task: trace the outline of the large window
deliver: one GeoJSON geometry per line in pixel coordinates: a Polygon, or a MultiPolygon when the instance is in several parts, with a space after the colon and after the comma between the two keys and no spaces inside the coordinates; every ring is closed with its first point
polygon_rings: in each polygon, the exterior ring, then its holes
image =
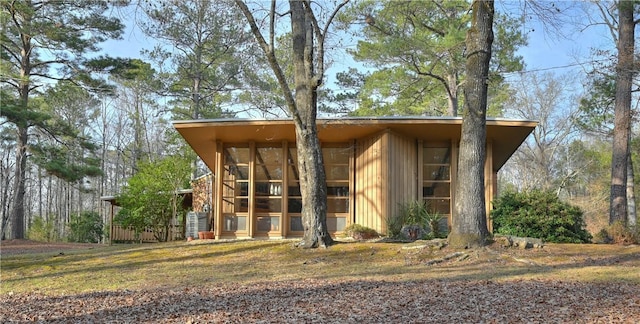
{"type": "Polygon", "coordinates": [[[250,170],[249,166],[250,158],[250,148],[246,145],[244,146],[235,146],[225,147],[224,152],[224,170],[222,179],[223,183],[222,196],[222,230],[228,232],[246,232],[247,228],[249,211],[249,190],[250,170]]]}
{"type": "MultiPolygon", "coordinates": [[[[322,147],[325,170],[327,181],[327,221],[328,231],[337,232],[343,231],[347,224],[350,201],[349,197],[350,189],[350,158],[352,154],[352,147],[322,147]]],[[[302,206],[302,201],[300,189],[299,172],[297,165],[297,152],[292,143],[288,151],[287,162],[288,181],[287,185],[288,193],[288,199],[289,231],[294,233],[302,233],[303,227],[301,218],[302,206]]]]}
{"type": "MultiPolygon", "coordinates": [[[[279,235],[284,232],[294,235],[303,234],[302,213],[302,199],[300,187],[300,172],[298,166],[297,151],[294,144],[290,144],[286,150],[280,145],[258,143],[254,145],[245,144],[239,145],[228,144],[224,146],[224,171],[222,177],[222,232],[238,234],[254,234],[260,236],[279,235]],[[283,214],[286,208],[287,215],[283,214]]],[[[353,148],[341,146],[329,146],[322,149],[327,179],[327,220],[328,230],[332,232],[342,232],[348,223],[350,208],[350,164],[353,148]]]]}
{"type": "Polygon", "coordinates": [[[322,149],[327,181],[327,226],[329,231],[343,231],[347,224],[350,201],[349,197],[350,189],[350,158],[352,154],[352,147],[326,147],[322,149]]]}
{"type": "Polygon", "coordinates": [[[289,219],[289,232],[296,234],[302,233],[304,229],[301,218],[302,206],[302,202],[299,177],[300,179],[299,171],[297,164],[297,151],[294,144],[290,144],[287,153],[287,170],[288,174],[287,177],[288,181],[287,185],[288,195],[287,207],[289,219]]]}
{"type": "Polygon", "coordinates": [[[428,145],[423,148],[423,161],[422,172],[423,176],[422,183],[422,196],[428,207],[431,212],[436,212],[442,215],[449,215],[451,212],[451,164],[450,160],[451,152],[450,147],[432,147],[428,145]]]}
{"type": "Polygon", "coordinates": [[[257,220],[256,229],[256,233],[280,232],[280,228],[282,212],[282,202],[283,186],[282,182],[283,176],[283,151],[281,146],[273,146],[259,145],[256,147],[255,160],[255,213],[257,220]]]}

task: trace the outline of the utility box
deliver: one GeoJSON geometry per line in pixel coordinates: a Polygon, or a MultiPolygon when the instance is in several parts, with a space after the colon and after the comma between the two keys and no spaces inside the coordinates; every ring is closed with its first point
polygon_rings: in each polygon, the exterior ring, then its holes
{"type": "Polygon", "coordinates": [[[207,231],[211,230],[209,228],[208,213],[200,212],[188,212],[186,220],[186,237],[191,237],[194,239],[198,239],[198,232],[207,231]]]}

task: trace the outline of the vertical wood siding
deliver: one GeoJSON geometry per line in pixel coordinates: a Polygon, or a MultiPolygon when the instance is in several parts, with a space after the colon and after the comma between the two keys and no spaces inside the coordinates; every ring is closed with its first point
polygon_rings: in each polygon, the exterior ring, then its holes
{"type": "Polygon", "coordinates": [[[404,202],[417,199],[417,148],[415,140],[404,137],[387,130],[370,137],[358,140],[356,145],[355,196],[355,219],[356,223],[372,228],[381,233],[386,233],[386,217],[393,217],[397,212],[399,205],[404,202]]]}
{"type": "Polygon", "coordinates": [[[383,193],[383,183],[385,183],[387,176],[383,172],[381,155],[386,148],[383,144],[384,133],[380,133],[371,137],[358,140],[356,147],[356,170],[355,181],[356,185],[355,200],[356,207],[355,214],[355,219],[358,224],[372,228],[378,231],[383,231],[380,227],[380,219],[385,212],[387,208],[383,193]]]}
{"type": "Polygon", "coordinates": [[[418,179],[418,168],[417,144],[415,139],[408,138],[392,132],[388,132],[389,142],[388,158],[389,164],[388,170],[389,174],[388,191],[388,205],[387,214],[382,217],[384,221],[383,226],[384,231],[386,234],[386,221],[387,217],[395,217],[399,210],[399,206],[410,201],[414,201],[418,199],[417,185],[420,179],[418,179]]]}

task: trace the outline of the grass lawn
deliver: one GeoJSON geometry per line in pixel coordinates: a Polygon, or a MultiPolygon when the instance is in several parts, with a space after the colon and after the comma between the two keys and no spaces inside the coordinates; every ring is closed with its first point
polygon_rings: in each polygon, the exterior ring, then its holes
{"type": "MultiPolygon", "coordinates": [[[[34,314],[38,314],[38,307],[55,307],[55,299],[76,300],[80,295],[97,299],[113,298],[117,303],[126,302],[128,296],[136,303],[134,296],[148,296],[150,291],[161,293],[156,302],[176,300],[181,293],[218,296],[207,309],[219,307],[218,303],[231,291],[247,289],[263,303],[276,300],[285,303],[290,301],[271,297],[279,288],[281,294],[289,287],[303,292],[308,285],[316,293],[357,305],[364,297],[357,300],[336,293],[336,286],[354,296],[382,288],[380,299],[368,300],[367,305],[390,302],[399,289],[418,287],[419,292],[406,296],[405,301],[418,305],[429,304],[425,296],[434,296],[433,287],[448,287],[441,294],[452,293],[459,288],[462,301],[458,300],[455,305],[470,301],[463,296],[482,286],[492,287],[477,292],[478,296],[515,293],[514,298],[529,296],[518,289],[535,289],[539,287],[552,296],[566,288],[566,294],[586,294],[586,299],[604,298],[599,295],[587,296],[594,289],[601,290],[593,293],[611,295],[612,309],[616,304],[615,295],[626,298],[616,305],[625,309],[602,310],[587,318],[616,322],[615,314],[621,311],[620,322],[640,320],[640,246],[549,244],[543,248],[523,250],[495,245],[481,249],[457,251],[419,243],[341,242],[327,249],[304,250],[293,247],[293,241],[268,240],[264,241],[208,242],[179,242],[156,244],[99,246],[94,248],[14,255],[2,255],[0,264],[1,276],[0,301],[6,306],[0,314],[12,320],[33,320],[22,305],[33,302],[43,306],[31,306],[34,314]],[[605,290],[623,286],[619,292],[605,290]]],[[[245,307],[235,315],[209,311],[207,317],[199,317],[188,311],[184,312],[196,321],[235,321],[260,322],[260,311],[245,307]]],[[[458,309],[456,313],[446,312],[432,313],[427,319],[486,321],[487,317],[454,317],[464,313],[458,309]]],[[[171,318],[168,311],[149,320],[185,322],[189,319],[183,314],[171,318]]],[[[349,316],[322,312],[318,320],[343,319],[336,322],[351,322],[349,316]]],[[[91,320],[85,317],[79,318],[66,314],[44,320],[91,320]]],[[[407,321],[405,317],[380,317],[368,317],[371,322],[395,320],[407,321]]],[[[266,318],[266,322],[291,322],[279,316],[281,310],[266,318]]],[[[572,301],[569,305],[582,305],[588,310],[594,308],[581,299],[572,301]]],[[[121,307],[116,310],[104,310],[103,319],[112,315],[125,310],[121,307]]],[[[99,314],[88,309],[75,310],[81,314],[99,314]]],[[[469,314],[482,313],[480,306],[469,310],[469,314]]],[[[286,310],[302,306],[292,301],[286,310]]],[[[244,298],[242,292],[227,298],[244,298]]],[[[306,317],[296,317],[294,321],[314,319],[306,317]]],[[[388,309],[409,307],[404,303],[388,309]]],[[[528,321],[537,319],[530,317],[515,317],[528,321]]],[[[354,322],[368,319],[354,316],[354,322]]],[[[529,299],[542,295],[532,292],[529,299]]],[[[533,314],[529,310],[517,316],[533,314]]],[[[599,301],[595,305],[603,306],[606,301],[599,301]]],[[[195,301],[183,305],[188,308],[195,301]]]]}

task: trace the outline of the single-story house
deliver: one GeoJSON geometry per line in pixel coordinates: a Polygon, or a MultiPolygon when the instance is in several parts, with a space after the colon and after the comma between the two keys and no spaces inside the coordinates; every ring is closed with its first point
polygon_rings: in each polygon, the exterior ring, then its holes
{"type": "MultiPolygon", "coordinates": [[[[432,211],[445,215],[450,225],[455,199],[454,183],[464,180],[457,178],[457,164],[462,118],[396,117],[363,118],[318,119],[317,124],[327,176],[328,209],[327,224],[331,234],[341,233],[348,225],[355,223],[372,228],[381,233],[386,233],[386,218],[397,214],[399,205],[412,201],[425,201],[432,211]]],[[[204,120],[174,121],[173,125],[209,168],[212,172],[209,197],[211,201],[203,204],[210,208],[215,239],[226,238],[257,237],[285,238],[302,236],[301,203],[294,123],[290,120],[216,119],[204,120]]],[[[487,155],[485,166],[487,216],[491,208],[491,202],[497,194],[497,172],[538,124],[534,121],[524,120],[488,119],[487,124],[487,155]]]]}

